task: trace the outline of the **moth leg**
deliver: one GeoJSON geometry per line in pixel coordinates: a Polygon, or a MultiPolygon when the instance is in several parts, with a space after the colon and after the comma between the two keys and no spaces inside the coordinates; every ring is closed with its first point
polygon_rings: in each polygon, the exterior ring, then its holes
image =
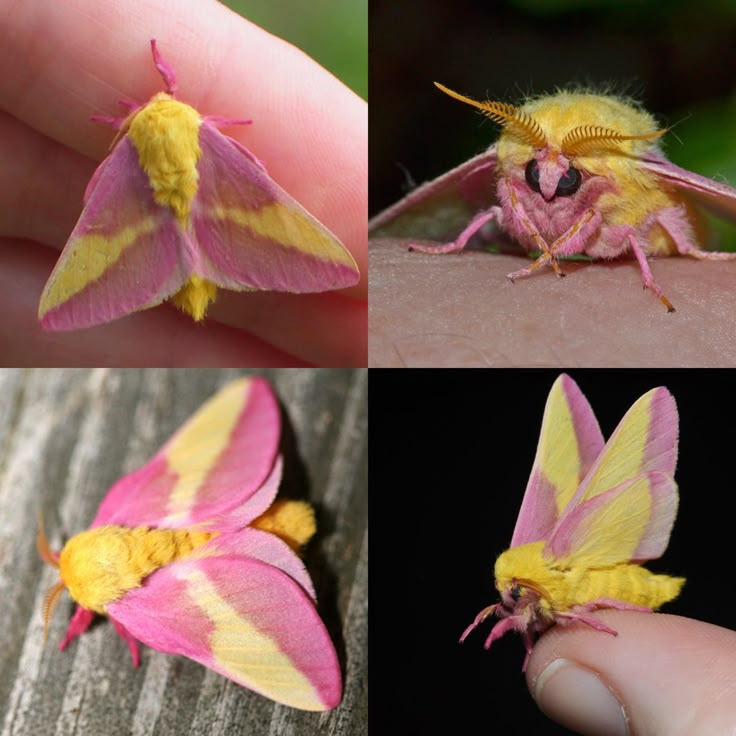
{"type": "Polygon", "coordinates": [[[584,252],[590,238],[599,228],[602,216],[592,208],[585,211],[581,218],[577,221],[546,250],[530,267],[512,273],[507,276],[512,282],[521,277],[527,276],[540,267],[550,263],[559,276],[565,275],[559,271],[556,260],[559,256],[572,255],[584,252]]]}
{"type": "Polygon", "coordinates": [[[131,654],[133,666],[138,668],[140,661],[138,641],[120,622],[110,616],[110,619],[118,635],[126,642],[131,654]]]}
{"type": "Polygon", "coordinates": [[[704,251],[695,244],[691,226],[684,208],[678,207],[664,209],[656,214],[656,220],[672,239],[675,244],[679,254],[703,260],[731,260],[736,259],[736,253],[712,251],[704,251]]]}
{"type": "Polygon", "coordinates": [[[494,626],[486,640],[484,648],[488,650],[494,641],[500,638],[508,631],[516,627],[515,620],[520,617],[515,616],[512,616],[502,619],[494,626]]]}
{"type": "Polygon", "coordinates": [[[409,250],[433,254],[439,254],[452,252],[462,250],[473,235],[486,223],[494,219],[499,220],[502,215],[501,207],[495,206],[487,210],[477,214],[460,234],[456,240],[440,246],[425,246],[413,243],[409,245],[409,250]]]}
{"type": "Polygon", "coordinates": [[[493,614],[498,605],[499,604],[494,604],[481,610],[474,620],[465,630],[459,640],[461,644],[473,630],[487,618],[493,614]]]}
{"type": "MultiPolygon", "coordinates": [[[[601,621],[595,618],[578,613],[567,613],[555,612],[555,618],[561,618],[570,621],[578,621],[586,624],[596,629],[616,636],[617,632],[606,625],[601,621]]],[[[566,621],[561,623],[566,623],[566,621]]]]}
{"type": "Polygon", "coordinates": [[[667,309],[668,312],[674,312],[675,308],[666,297],[659,286],[655,283],[648,262],[646,255],[641,248],[635,236],[630,233],[627,237],[639,264],[642,274],[645,288],[651,289],[653,293],[657,295],[660,300],[667,309]]]}
{"type": "Polygon", "coordinates": [[[507,197],[506,204],[511,208],[512,217],[534,242],[537,247],[547,259],[543,262],[536,261],[531,268],[518,271],[508,275],[513,282],[516,277],[522,275],[527,275],[548,261],[551,263],[553,269],[558,277],[565,276],[555,258],[551,258],[551,248],[535,227],[517,196],[512,183],[507,178],[504,182],[507,197]]]}
{"type": "Polygon", "coordinates": [[[151,41],[151,48],[155,65],[162,77],[168,94],[174,95],[177,87],[175,73],[173,69],[162,57],[156,46],[156,42],[153,38],[151,41]]]}
{"type": "Polygon", "coordinates": [[[203,117],[205,121],[215,126],[241,125],[254,123],[251,119],[239,119],[218,115],[207,115],[203,117]]]}
{"type": "Polygon", "coordinates": [[[615,599],[602,597],[586,603],[576,606],[574,610],[579,610],[592,611],[601,608],[611,608],[619,610],[627,610],[651,613],[653,609],[643,606],[639,606],[615,599]]]}
{"type": "Polygon", "coordinates": [[[64,650],[71,641],[85,632],[90,625],[94,617],[94,612],[78,605],[69,624],[65,637],[59,645],[59,650],[64,650]]]}
{"type": "Polygon", "coordinates": [[[525,672],[531,655],[532,649],[532,641],[530,636],[528,630],[524,630],[523,637],[526,652],[524,660],[522,667],[522,672],[525,672]]]}

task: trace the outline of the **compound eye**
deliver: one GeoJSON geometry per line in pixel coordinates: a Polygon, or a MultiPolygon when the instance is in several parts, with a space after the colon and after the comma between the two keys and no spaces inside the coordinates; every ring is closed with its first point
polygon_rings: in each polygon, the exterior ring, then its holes
{"type": "MultiPolygon", "coordinates": [[[[526,181],[532,190],[541,193],[539,181],[539,166],[536,159],[532,159],[526,164],[525,175],[526,181]]],[[[558,194],[559,192],[559,185],[558,187],[558,194]]]]}
{"type": "Polygon", "coordinates": [[[575,193],[580,188],[582,181],[582,177],[580,171],[571,166],[566,173],[559,180],[555,195],[560,197],[569,196],[575,193]]]}

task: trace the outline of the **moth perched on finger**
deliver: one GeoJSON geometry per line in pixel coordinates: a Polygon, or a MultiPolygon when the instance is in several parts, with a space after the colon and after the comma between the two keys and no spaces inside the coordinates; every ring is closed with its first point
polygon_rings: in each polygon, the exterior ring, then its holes
{"type": "Polygon", "coordinates": [[[612,635],[618,634],[590,612],[607,608],[650,612],[677,597],[685,579],[651,572],[640,563],[661,556],[667,547],[678,508],[678,491],[674,476],[677,459],[678,413],[673,395],[664,387],[654,388],[639,398],[629,409],[606,444],[591,407],[575,382],[565,373],[554,382],[546,404],[535,458],[509,548],[495,560],[494,580],[502,601],[482,609],[460,638],[461,643],[480,624],[493,615],[499,619],[485,641],[486,648],[510,629],[521,632],[527,650],[522,670],[526,669],[535,637],[554,624],[581,623],[612,635]]]}
{"type": "Polygon", "coordinates": [[[658,144],[666,131],[658,126],[653,116],[626,99],[583,91],[563,91],[533,99],[518,107],[494,101],[479,102],[435,83],[439,89],[456,99],[476,107],[503,128],[498,140],[485,152],[419,188],[372,220],[372,233],[416,237],[418,233],[449,242],[437,247],[412,242],[410,249],[428,253],[460,252],[475,234],[491,222],[529,253],[540,253],[532,265],[509,274],[511,281],[531,274],[542,266],[550,266],[558,276],[564,275],[558,259],[578,255],[604,260],[628,256],[636,257],[646,287],[652,290],[670,312],[675,309],[653,277],[648,257],[678,254],[713,260],[736,258],[736,253],[704,251],[703,218],[696,204],[702,205],[736,222],[736,189],[674,165],[663,154],[658,144]]]}

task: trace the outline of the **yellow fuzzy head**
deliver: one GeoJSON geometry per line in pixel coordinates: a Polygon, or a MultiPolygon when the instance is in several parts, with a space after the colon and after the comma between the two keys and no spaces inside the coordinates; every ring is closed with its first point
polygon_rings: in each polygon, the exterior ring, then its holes
{"type": "Polygon", "coordinates": [[[554,589],[556,580],[560,573],[550,569],[542,555],[545,542],[541,541],[510,548],[502,553],[496,560],[494,572],[497,587],[505,604],[510,607],[517,608],[529,605],[538,606],[547,611],[551,611],[552,597],[549,590],[554,589]]]}

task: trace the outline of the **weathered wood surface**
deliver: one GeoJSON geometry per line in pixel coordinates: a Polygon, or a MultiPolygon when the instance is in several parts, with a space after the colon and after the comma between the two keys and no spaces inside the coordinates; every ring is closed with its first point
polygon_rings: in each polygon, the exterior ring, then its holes
{"type": "Polygon", "coordinates": [[[320,611],[337,647],[346,682],[341,706],[324,714],[303,712],[273,703],[185,658],[169,656],[142,647],[142,666],[133,669],[126,645],[103,619],[62,653],[57,649],[73,609],[67,596],[56,610],[45,647],[40,609],[45,592],[56,579],[56,571],[40,562],[35,547],[36,517],[41,510],[52,547],[58,550],[66,539],[87,527],[106,491],[119,476],[145,463],[166,439],[216,388],[247,371],[187,370],[0,370],[0,591],[4,624],[0,629],[0,736],[60,734],[254,734],[367,734],[367,371],[302,369],[260,372],[270,377],[285,415],[282,448],[286,462],[281,494],[310,500],[317,508],[318,532],[304,557],[317,589],[320,611]]]}

